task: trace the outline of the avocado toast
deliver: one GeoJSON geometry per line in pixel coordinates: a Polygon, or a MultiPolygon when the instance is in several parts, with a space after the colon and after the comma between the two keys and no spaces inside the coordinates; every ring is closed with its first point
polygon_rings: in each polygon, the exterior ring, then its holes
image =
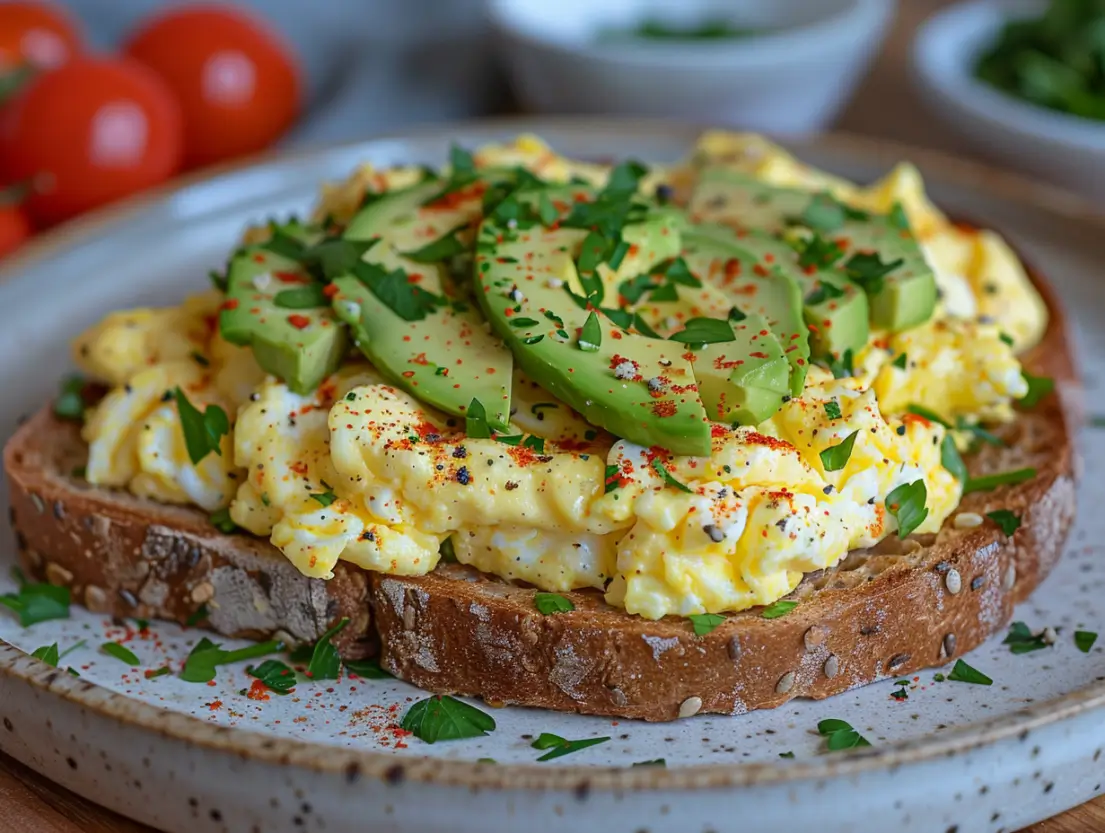
{"type": "Polygon", "coordinates": [[[1008,409],[1033,378],[1073,379],[1060,316],[1003,319],[1001,337],[954,322],[937,305],[934,276],[909,227],[923,237],[924,214],[877,210],[818,185],[804,190],[704,164],[699,156],[654,183],[628,165],[585,181],[527,182],[508,166],[454,164],[450,175],[356,197],[361,206],[305,225],[265,230],[232,258],[216,308],[224,344],[202,343],[211,373],[182,365],[177,387],[164,374],[185,346],[163,345],[153,368],[129,366],[119,379],[97,362],[121,351],[110,325],[79,340],[87,369],[116,388],[92,412],[83,432],[45,412],[23,428],[7,449],[15,518],[29,571],[67,585],[93,609],[205,622],[221,632],[313,640],[342,617],[352,620],[335,640],[349,657],[380,650],[383,666],[430,690],[478,694],[495,701],[655,719],[774,706],[793,696],[819,696],[957,656],[997,628],[1053,562],[1070,519],[1071,455],[1060,399],[1050,394],[1008,409]],[[201,416],[236,407],[232,428],[203,420],[207,453],[168,482],[147,437],[171,436],[190,455],[185,403],[201,416]],[[972,339],[957,357],[988,384],[941,398],[911,379],[963,382],[945,362],[953,339],[972,339]],[[221,373],[244,356],[261,367],[247,383],[221,373]],[[113,424],[110,415],[149,394],[144,416],[113,424]],[[113,465],[133,452],[138,462],[124,482],[108,483],[113,465]],[[1031,345],[1047,320],[1045,338],[1022,354],[1024,380],[1006,342],[1031,345]],[[1013,512],[1021,528],[1006,534],[986,512],[1013,512]],[[215,532],[230,499],[230,520],[255,534],[215,532]],[[341,367],[331,364],[344,337],[358,344],[341,367]],[[962,470],[956,450],[985,437],[962,470]],[[739,180],[711,194],[715,176],[739,180]],[[424,563],[438,548],[452,564],[424,563]],[[913,612],[933,609],[923,628],[913,612]],[[106,455],[104,437],[123,437],[106,455]]]}

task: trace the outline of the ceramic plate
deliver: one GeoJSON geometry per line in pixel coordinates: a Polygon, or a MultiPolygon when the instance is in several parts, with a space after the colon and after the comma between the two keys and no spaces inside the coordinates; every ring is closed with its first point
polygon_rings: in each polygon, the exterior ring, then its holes
{"type": "MultiPolygon", "coordinates": [[[[72,619],[21,629],[10,615],[0,618],[0,748],[79,793],[167,831],[393,831],[397,833],[602,830],[606,833],[814,830],[958,831],[1012,830],[1087,800],[1102,788],[1105,739],[1105,641],[1085,654],[1074,645],[1074,630],[1105,631],[1105,514],[1096,510],[1105,490],[1092,467],[1080,489],[1080,519],[1060,567],[1015,618],[1059,631],[1053,648],[1016,656],[996,636],[967,659],[994,680],[992,687],[937,680],[926,670],[901,686],[891,679],[820,702],[802,701],[740,717],[703,717],[654,725],[513,708],[492,710],[499,728],[485,739],[428,745],[399,731],[398,719],[421,692],[393,679],[300,684],[291,696],[251,699],[244,667],[224,667],[212,685],[186,683],[171,675],[149,679],[144,672],[181,661],[201,634],[158,623],[138,634],[134,622],[111,622],[74,607],[72,619]],[[873,745],[857,753],[826,753],[816,723],[832,716],[852,723],[873,745]],[[609,741],[546,764],[530,743],[542,731],[573,739],[609,737],[609,741]],[[78,678],[25,655],[56,640],[78,678]],[[105,640],[125,640],[142,662],[137,670],[97,650],[105,640]],[[667,767],[631,765],[660,758],[667,767]]],[[[688,127],[558,121],[465,126],[273,159],[117,209],[57,233],[9,268],[0,303],[8,316],[0,335],[0,428],[7,437],[20,417],[50,397],[67,365],[67,340],[109,310],[176,300],[205,286],[247,222],[309,208],[321,180],[343,177],[357,162],[441,164],[453,139],[469,146],[532,129],[568,155],[671,161],[685,153],[698,131],[688,127]]],[[[1073,198],[970,165],[853,139],[835,138],[795,147],[809,161],[858,180],[871,180],[901,156],[920,163],[935,199],[953,213],[1001,229],[1055,284],[1073,318],[1086,377],[1088,412],[1105,411],[1096,381],[1105,365],[1105,304],[1097,283],[1105,226],[1073,198]]],[[[1088,431],[1081,439],[1088,460],[1105,451],[1105,433],[1088,431]]],[[[5,535],[2,560],[13,558],[5,535]]]]}

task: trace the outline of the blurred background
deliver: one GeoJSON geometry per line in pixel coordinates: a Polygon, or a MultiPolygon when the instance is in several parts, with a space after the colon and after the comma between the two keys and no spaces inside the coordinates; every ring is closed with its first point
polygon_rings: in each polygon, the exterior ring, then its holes
{"type": "Polygon", "coordinates": [[[414,125],[503,114],[592,114],[679,119],[789,135],[841,129],[974,157],[1076,190],[1105,205],[1105,0],[477,0],[242,0],[238,3],[125,0],[0,0],[0,258],[15,251],[34,233],[181,174],[276,148],[349,141],[414,125]]]}

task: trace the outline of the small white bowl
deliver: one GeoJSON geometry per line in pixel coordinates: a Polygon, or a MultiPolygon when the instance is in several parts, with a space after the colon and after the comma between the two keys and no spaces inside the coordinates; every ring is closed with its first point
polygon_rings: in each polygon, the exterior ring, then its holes
{"type": "Polygon", "coordinates": [[[881,42],[894,9],[894,0],[579,0],[490,0],[489,7],[518,94],[528,110],[544,113],[624,114],[700,120],[774,133],[799,134],[818,130],[830,121],[846,101],[881,42]],[[670,25],[721,19],[738,26],[767,30],[746,37],[688,41],[601,40],[603,32],[630,29],[647,19],[658,19],[670,25]]]}
{"type": "Polygon", "coordinates": [[[953,6],[935,15],[921,27],[915,40],[913,54],[916,78],[926,99],[947,124],[983,150],[1003,158],[1011,168],[1029,172],[1069,188],[1098,197],[1105,197],[1105,123],[1066,114],[1029,103],[992,87],[974,76],[974,67],[981,54],[995,41],[1006,19],[1038,14],[1044,6],[1041,2],[999,2],[995,0],[976,0],[953,6]]]}

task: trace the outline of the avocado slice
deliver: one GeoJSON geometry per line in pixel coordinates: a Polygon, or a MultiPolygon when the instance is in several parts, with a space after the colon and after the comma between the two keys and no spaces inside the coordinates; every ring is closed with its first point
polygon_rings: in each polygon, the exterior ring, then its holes
{"type": "Polygon", "coordinates": [[[295,255],[318,234],[297,223],[290,223],[279,227],[270,241],[240,249],[231,259],[227,271],[227,297],[219,316],[220,333],[230,343],[251,347],[259,367],[283,380],[295,393],[307,394],[338,367],[347,350],[347,334],[336,319],[322,285],[304,270],[295,255]]]}
{"type": "Polygon", "coordinates": [[[763,316],[752,314],[737,322],[730,322],[734,341],[710,344],[695,352],[693,366],[701,397],[709,418],[715,421],[754,426],[773,416],[792,392],[792,366],[778,339],[763,316]]]}
{"type": "Polygon", "coordinates": [[[803,390],[811,350],[810,331],[804,318],[802,284],[782,265],[756,255],[745,247],[746,237],[738,240],[729,228],[722,226],[697,226],[684,236],[684,257],[694,274],[721,290],[743,314],[762,316],[776,337],[791,367],[789,392],[796,397],[803,390]]]}
{"type": "MultiPolygon", "coordinates": [[[[929,319],[935,309],[936,287],[934,275],[900,210],[884,215],[856,210],[842,205],[827,194],[777,187],[729,169],[708,168],[702,174],[691,201],[690,210],[695,220],[723,222],[737,229],[742,243],[762,239],[765,234],[777,238],[791,236],[796,228],[807,228],[818,243],[839,246],[839,256],[830,256],[825,269],[855,280],[868,295],[870,324],[876,328],[895,332],[913,327],[929,319]]],[[[832,317],[832,328],[843,329],[832,317]]]]}
{"type": "Polygon", "coordinates": [[[483,188],[474,187],[452,199],[425,204],[443,189],[440,181],[430,181],[382,196],[361,210],[345,229],[344,239],[356,241],[377,240],[349,275],[336,278],[333,307],[338,317],[349,325],[357,348],[392,382],[423,401],[454,416],[464,416],[474,397],[484,405],[489,425],[502,431],[509,428],[512,355],[499,339],[487,332],[481,317],[453,283],[445,261],[467,252],[472,233],[469,225],[481,216],[483,188]]]}
{"type": "MultiPolygon", "coordinates": [[[[564,187],[517,195],[510,211],[496,210],[482,223],[476,240],[476,296],[493,328],[505,340],[523,371],[594,424],[641,446],[660,446],[678,454],[706,456],[711,452],[711,428],[699,397],[686,344],[646,337],[613,322],[610,313],[620,318],[625,310],[590,310],[576,265],[589,231],[579,228],[536,219],[542,205],[574,206],[594,195],[584,187],[564,187]]],[[[645,259],[667,260],[680,252],[680,235],[663,216],[655,220],[642,211],[634,211],[635,220],[621,230],[622,240],[638,238],[637,260],[613,270],[616,280],[649,265],[645,259]],[[638,222],[653,228],[634,229],[638,222]]]]}

